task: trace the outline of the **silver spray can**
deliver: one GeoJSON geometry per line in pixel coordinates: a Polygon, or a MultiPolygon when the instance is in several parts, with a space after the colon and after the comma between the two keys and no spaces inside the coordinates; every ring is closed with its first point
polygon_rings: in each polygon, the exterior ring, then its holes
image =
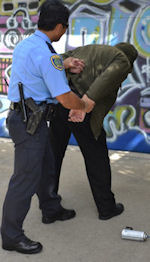
{"type": "Polygon", "coordinates": [[[124,239],[132,240],[141,241],[146,241],[148,237],[147,233],[140,231],[136,231],[131,228],[127,227],[128,228],[123,229],[121,235],[123,240],[124,239]]]}

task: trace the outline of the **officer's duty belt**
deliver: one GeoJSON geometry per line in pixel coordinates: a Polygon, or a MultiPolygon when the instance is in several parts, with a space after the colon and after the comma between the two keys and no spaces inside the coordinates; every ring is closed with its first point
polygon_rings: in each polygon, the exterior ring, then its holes
{"type": "MultiPolygon", "coordinates": [[[[39,105],[38,103],[39,106],[44,104],[46,104],[46,105],[45,112],[45,114],[43,116],[47,118],[49,120],[51,120],[55,115],[56,108],[56,104],[50,103],[51,104],[47,104],[46,103],[44,100],[43,103],[42,101],[39,105]]],[[[21,103],[19,102],[11,102],[10,105],[9,109],[12,110],[16,110],[14,111],[20,112],[22,110],[21,103]]],[[[27,113],[30,113],[31,111],[27,106],[27,113]]]]}
{"type": "MultiPolygon", "coordinates": [[[[17,111],[20,111],[21,109],[21,103],[19,102],[11,102],[9,108],[9,109],[17,111]]],[[[39,104],[38,105],[46,104],[46,102],[44,101],[39,104]]]]}

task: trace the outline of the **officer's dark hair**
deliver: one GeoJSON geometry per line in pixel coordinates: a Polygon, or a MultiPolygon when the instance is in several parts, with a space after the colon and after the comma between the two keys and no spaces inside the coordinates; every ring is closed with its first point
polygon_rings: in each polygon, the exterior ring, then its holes
{"type": "Polygon", "coordinates": [[[62,24],[62,25],[67,27],[68,26],[69,10],[60,0],[46,0],[41,6],[39,10],[40,11],[38,23],[38,28],[42,30],[48,31],[53,30],[56,26],[58,24],[62,24]]]}
{"type": "Polygon", "coordinates": [[[115,47],[122,51],[127,57],[133,67],[133,64],[138,55],[138,53],[136,49],[132,44],[126,42],[122,42],[117,44],[116,43],[115,47]]]}

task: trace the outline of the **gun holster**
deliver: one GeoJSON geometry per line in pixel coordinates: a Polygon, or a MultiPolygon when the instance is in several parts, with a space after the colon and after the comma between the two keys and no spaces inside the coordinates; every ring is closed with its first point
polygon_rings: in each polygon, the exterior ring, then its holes
{"type": "Polygon", "coordinates": [[[47,106],[46,103],[40,104],[42,105],[37,105],[32,98],[29,98],[25,100],[25,103],[27,107],[27,112],[29,108],[28,119],[26,129],[27,133],[28,133],[32,135],[35,133],[41,121],[45,114],[47,106]]]}

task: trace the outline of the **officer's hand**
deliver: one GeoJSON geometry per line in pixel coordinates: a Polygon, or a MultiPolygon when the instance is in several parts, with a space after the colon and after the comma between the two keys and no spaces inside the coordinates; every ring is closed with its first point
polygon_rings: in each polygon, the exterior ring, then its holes
{"type": "Polygon", "coordinates": [[[83,122],[84,119],[86,114],[84,111],[80,110],[76,110],[72,109],[73,110],[70,110],[68,118],[68,121],[75,122],[83,122]]]}
{"type": "Polygon", "coordinates": [[[77,74],[82,72],[84,68],[85,65],[83,60],[77,58],[71,57],[69,57],[63,61],[65,69],[70,69],[68,70],[72,73],[76,73],[77,74]]]}
{"type": "Polygon", "coordinates": [[[95,102],[91,99],[85,94],[82,98],[82,99],[86,104],[85,110],[83,110],[87,113],[88,113],[92,111],[95,105],[95,102]]]}

